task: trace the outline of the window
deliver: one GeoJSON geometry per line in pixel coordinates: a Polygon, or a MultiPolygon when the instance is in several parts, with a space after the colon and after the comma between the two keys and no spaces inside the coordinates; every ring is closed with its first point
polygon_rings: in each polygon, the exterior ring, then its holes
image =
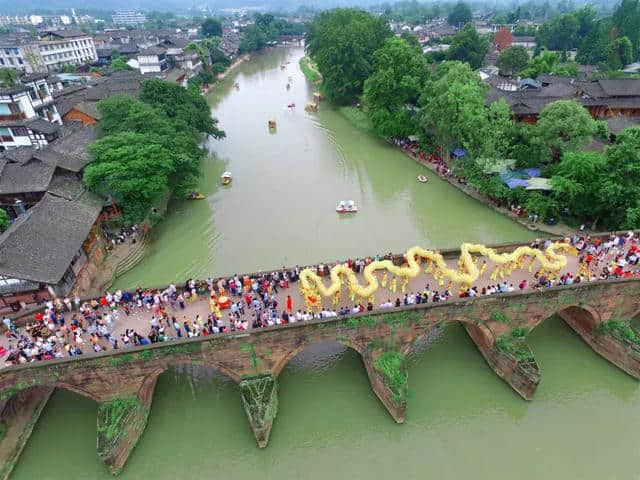
{"type": "Polygon", "coordinates": [[[8,142],[12,142],[13,138],[9,129],[7,128],[0,128],[0,140],[3,141],[8,142]]]}
{"type": "Polygon", "coordinates": [[[4,59],[0,58],[0,65],[5,65],[5,63],[4,59]]]}
{"type": "Polygon", "coordinates": [[[22,58],[18,58],[18,61],[21,66],[22,64],[23,66],[24,62],[22,58]]]}
{"type": "Polygon", "coordinates": [[[27,128],[23,127],[12,127],[11,130],[13,134],[13,136],[28,136],[28,132],[27,128]]]}

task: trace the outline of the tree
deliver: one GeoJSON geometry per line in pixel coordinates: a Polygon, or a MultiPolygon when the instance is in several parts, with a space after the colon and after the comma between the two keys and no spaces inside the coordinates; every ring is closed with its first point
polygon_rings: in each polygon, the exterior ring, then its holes
{"type": "Polygon", "coordinates": [[[248,52],[260,50],[266,46],[267,41],[267,37],[263,31],[259,26],[255,25],[250,25],[245,29],[243,33],[243,37],[239,47],[241,52],[248,52]]]}
{"type": "Polygon", "coordinates": [[[482,154],[485,147],[485,130],[487,126],[487,120],[485,103],[488,87],[470,67],[467,63],[449,61],[440,65],[433,80],[428,82],[420,99],[421,126],[424,131],[432,132],[437,143],[447,152],[458,144],[469,151],[470,156],[477,156],[482,154]]]}
{"type": "Polygon", "coordinates": [[[462,2],[458,2],[453,9],[449,15],[447,20],[450,25],[456,26],[460,27],[472,21],[472,13],[470,7],[466,3],[462,2]]]}
{"type": "Polygon", "coordinates": [[[206,18],[201,25],[201,29],[202,35],[209,38],[212,37],[222,37],[222,24],[219,19],[213,18],[206,18]]]}
{"type": "Polygon", "coordinates": [[[185,89],[178,85],[158,79],[151,79],[143,82],[140,94],[140,100],[150,105],[160,107],[169,118],[179,122],[183,122],[199,133],[210,135],[217,139],[224,138],[225,133],[217,128],[218,121],[211,116],[211,111],[209,106],[197,90],[185,89]]]}
{"type": "Polygon", "coordinates": [[[429,77],[429,66],[421,51],[401,38],[391,37],[385,41],[383,47],[376,51],[373,56],[375,72],[366,80],[364,87],[364,101],[368,108],[370,118],[377,133],[384,137],[407,137],[416,132],[415,114],[414,110],[420,95],[429,77]]]}
{"type": "Polygon", "coordinates": [[[8,213],[4,209],[0,209],[0,232],[3,232],[7,230],[11,224],[8,213]]]}
{"type": "Polygon", "coordinates": [[[467,24],[463,29],[454,36],[450,47],[447,53],[447,59],[450,60],[466,62],[474,69],[480,68],[484,63],[486,55],[489,49],[489,41],[485,38],[480,36],[472,24],[467,24]]]}
{"type": "Polygon", "coordinates": [[[605,221],[607,228],[635,228],[639,226],[637,222],[639,209],[638,199],[640,199],[640,127],[630,127],[617,134],[616,143],[606,150],[607,164],[607,177],[602,186],[602,196],[606,201],[608,215],[605,221]]]}
{"type": "Polygon", "coordinates": [[[559,50],[565,52],[570,49],[579,45],[581,40],[578,34],[581,27],[580,23],[574,15],[570,14],[566,14],[560,16],[549,22],[544,23],[540,28],[538,34],[538,44],[552,50],[559,50]]]}
{"type": "Polygon", "coordinates": [[[359,10],[339,8],[321,13],[309,26],[306,44],[307,53],[313,58],[323,78],[323,85],[329,99],[334,103],[341,104],[352,102],[360,95],[365,81],[373,71],[373,54],[391,34],[385,20],[359,10]]]}
{"type": "Polygon", "coordinates": [[[622,0],[614,12],[612,17],[613,25],[616,28],[617,36],[624,36],[628,37],[635,50],[635,57],[637,60],[640,49],[640,2],[637,0],[622,0]]]}
{"type": "Polygon", "coordinates": [[[148,136],[131,132],[123,132],[100,139],[88,148],[92,159],[84,171],[84,182],[91,191],[113,196],[117,204],[121,206],[125,221],[129,223],[141,222],[147,215],[152,206],[168,191],[169,177],[174,171],[169,152],[148,136]]]}
{"type": "Polygon", "coordinates": [[[0,84],[6,87],[11,87],[16,85],[19,79],[18,71],[12,68],[0,68],[0,84]]]}
{"type": "Polygon", "coordinates": [[[574,151],[589,144],[599,128],[598,124],[583,106],[574,100],[562,100],[550,103],[543,109],[535,126],[535,135],[537,140],[547,152],[548,159],[559,160],[566,151],[574,151]]]}
{"type": "Polygon", "coordinates": [[[579,217],[593,221],[604,214],[609,207],[607,199],[602,197],[602,185],[606,178],[607,159],[603,154],[596,152],[568,152],[563,156],[561,161],[555,169],[551,181],[553,188],[553,196],[557,199],[561,206],[567,207],[571,213],[579,217]]]}
{"type": "Polygon", "coordinates": [[[632,44],[629,38],[625,36],[622,36],[615,39],[612,43],[609,52],[608,66],[612,69],[617,70],[622,68],[633,61],[633,49],[632,44]]]}
{"type": "Polygon", "coordinates": [[[128,71],[133,69],[126,63],[126,62],[123,58],[119,57],[118,57],[114,59],[113,59],[110,65],[111,69],[115,71],[128,71]]]}
{"type": "Polygon", "coordinates": [[[522,70],[526,66],[529,61],[529,56],[527,50],[523,47],[516,46],[502,50],[499,55],[497,62],[501,74],[510,76],[522,70]]]}

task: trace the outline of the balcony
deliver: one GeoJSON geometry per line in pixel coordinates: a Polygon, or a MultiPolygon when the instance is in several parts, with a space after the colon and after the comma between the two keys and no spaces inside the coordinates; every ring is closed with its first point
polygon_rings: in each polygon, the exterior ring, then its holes
{"type": "Polygon", "coordinates": [[[0,114],[0,121],[9,121],[24,120],[27,118],[25,113],[19,112],[21,113],[5,114],[0,114]]]}

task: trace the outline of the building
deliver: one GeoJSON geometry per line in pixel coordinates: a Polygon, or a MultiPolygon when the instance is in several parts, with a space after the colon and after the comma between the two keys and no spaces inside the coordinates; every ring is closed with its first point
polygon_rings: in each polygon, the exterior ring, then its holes
{"type": "Polygon", "coordinates": [[[186,72],[188,77],[192,77],[201,71],[202,67],[202,62],[198,50],[193,47],[188,46],[192,43],[188,40],[179,38],[170,38],[162,41],[161,45],[167,49],[166,54],[168,62],[173,67],[178,68],[186,72]]]}
{"type": "Polygon", "coordinates": [[[46,72],[46,66],[40,52],[37,42],[30,40],[15,39],[6,39],[0,40],[0,68],[13,68],[17,70],[28,74],[46,72]]]}
{"type": "Polygon", "coordinates": [[[496,48],[500,50],[508,48],[513,45],[513,38],[510,30],[506,28],[502,28],[495,34],[492,41],[492,45],[496,48]]]}
{"type": "Polygon", "coordinates": [[[532,50],[536,48],[537,44],[535,37],[531,36],[513,36],[512,46],[516,46],[523,47],[527,49],[532,50]]]}
{"type": "Polygon", "coordinates": [[[83,191],[72,200],[47,192],[41,201],[18,218],[0,237],[0,292],[5,304],[16,310],[33,303],[54,297],[69,295],[75,286],[89,284],[105,255],[105,242],[98,223],[103,204],[102,199],[87,191],[83,191]]]}
{"type": "Polygon", "coordinates": [[[164,72],[169,69],[166,53],[164,49],[157,47],[150,47],[139,52],[137,57],[138,65],[141,74],[156,73],[164,72]]]}
{"type": "Polygon", "coordinates": [[[28,77],[24,77],[21,84],[13,87],[0,88],[0,150],[4,150],[26,146],[37,148],[45,146],[58,138],[58,131],[62,121],[55,104],[53,93],[54,87],[47,82],[48,78],[47,74],[36,74],[28,77]]]}
{"type": "Polygon", "coordinates": [[[73,30],[59,30],[47,32],[42,34],[38,43],[40,54],[48,72],[55,71],[66,65],[79,65],[97,62],[98,58],[92,38],[81,31],[73,30]]]}
{"type": "Polygon", "coordinates": [[[580,81],[571,77],[563,77],[548,75],[540,75],[536,81],[529,79],[520,80],[515,91],[511,86],[504,88],[503,83],[487,79],[491,86],[487,102],[490,103],[502,98],[509,104],[516,121],[534,124],[539,115],[549,103],[560,100],[574,100],[582,104],[595,119],[606,120],[617,117],[640,117],[640,79],[631,78],[623,79],[603,79],[595,81],[580,81]]]}
{"type": "Polygon", "coordinates": [[[112,14],[112,20],[114,24],[119,25],[129,25],[133,26],[140,25],[146,23],[147,19],[145,15],[139,12],[136,12],[132,10],[117,10],[113,16],[112,14]]]}

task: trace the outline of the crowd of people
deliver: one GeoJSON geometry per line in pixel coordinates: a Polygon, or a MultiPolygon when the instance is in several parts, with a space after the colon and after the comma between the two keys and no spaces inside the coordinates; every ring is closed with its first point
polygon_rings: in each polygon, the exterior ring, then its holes
{"type": "MultiPolygon", "coordinates": [[[[538,271],[514,284],[508,280],[456,291],[451,283],[434,288],[427,284],[422,291],[398,291],[396,282],[389,282],[390,297],[376,307],[371,301],[333,308],[308,309],[299,298],[296,306],[289,289],[296,288],[301,269],[297,267],[253,276],[235,276],[200,282],[191,279],[179,287],[173,284],[163,289],[108,292],[99,298],[84,302],[79,297],[48,300],[43,311],[35,314],[29,323],[19,326],[7,316],[3,320],[7,347],[0,347],[0,354],[6,355],[5,365],[12,365],[155,343],[169,340],[205,336],[348,315],[420,304],[444,302],[454,298],[483,296],[601,280],[640,277],[640,241],[632,231],[621,235],[612,234],[607,238],[593,238],[579,234],[565,240],[579,252],[575,271],[566,271],[556,275],[538,271]]],[[[375,260],[395,258],[389,255],[347,260],[346,265],[360,274],[368,264],[375,260]]],[[[321,276],[328,275],[332,265],[320,264],[312,268],[321,276]]],[[[533,248],[546,249],[552,242],[537,240],[532,243],[533,248]]]]}

